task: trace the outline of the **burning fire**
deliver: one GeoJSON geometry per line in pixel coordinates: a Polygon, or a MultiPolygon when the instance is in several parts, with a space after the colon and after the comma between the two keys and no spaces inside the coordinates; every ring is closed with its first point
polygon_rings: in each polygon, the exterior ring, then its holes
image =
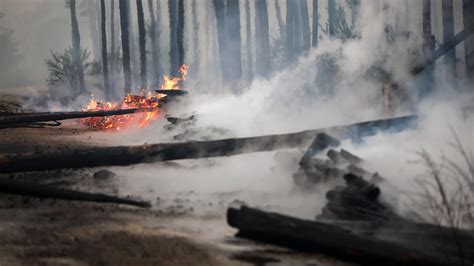
{"type": "MultiPolygon", "coordinates": [[[[150,112],[144,112],[125,115],[110,116],[104,117],[93,117],[81,119],[81,123],[91,128],[103,130],[117,131],[132,125],[137,125],[141,128],[147,125],[152,121],[156,120],[159,116],[160,110],[159,108],[161,99],[166,96],[163,94],[158,94],[149,92],[147,93],[142,92],[142,95],[126,95],[120,103],[108,102],[101,102],[96,100],[93,95],[91,97],[87,106],[82,111],[104,111],[137,108],[156,108],[150,112]]],[[[188,67],[186,65],[182,65],[179,70],[181,77],[168,78],[170,77],[164,75],[163,82],[160,88],[162,90],[179,90],[180,81],[181,82],[186,80],[188,67]]]]}

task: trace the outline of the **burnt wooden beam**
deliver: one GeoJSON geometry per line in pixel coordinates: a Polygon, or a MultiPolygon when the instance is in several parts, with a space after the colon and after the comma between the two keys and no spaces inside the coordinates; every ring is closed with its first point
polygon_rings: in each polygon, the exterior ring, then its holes
{"type": "Polygon", "coordinates": [[[227,221],[230,226],[238,229],[237,237],[244,238],[286,247],[291,249],[328,255],[365,265],[452,265],[456,265],[460,260],[443,254],[432,254],[427,251],[409,248],[394,242],[385,241],[370,237],[355,234],[348,230],[327,224],[315,221],[304,220],[280,214],[267,212],[242,206],[240,209],[229,208],[227,212],[227,221]]]}
{"type": "Polygon", "coordinates": [[[83,111],[61,112],[37,113],[20,114],[12,116],[8,116],[0,117],[0,128],[7,128],[12,126],[30,124],[42,122],[55,121],[59,121],[71,119],[87,118],[92,117],[101,117],[119,115],[124,115],[136,113],[157,111],[157,108],[131,108],[127,109],[123,109],[102,111],[83,111]]]}
{"type": "Polygon", "coordinates": [[[148,208],[152,206],[149,202],[140,201],[129,199],[110,196],[103,194],[81,192],[72,190],[62,189],[46,185],[37,184],[13,181],[0,178],[0,193],[26,196],[39,198],[56,199],[76,201],[81,201],[101,203],[111,203],[135,206],[137,207],[148,208]]]}
{"type": "Polygon", "coordinates": [[[73,169],[104,166],[125,166],[143,163],[151,163],[161,161],[218,157],[299,147],[308,143],[318,133],[327,132],[332,135],[337,135],[339,139],[348,138],[356,132],[363,136],[369,136],[381,131],[395,132],[412,127],[417,118],[416,116],[406,116],[404,117],[392,118],[321,129],[310,130],[294,133],[242,138],[236,138],[207,141],[196,141],[180,143],[168,143],[133,146],[100,147],[78,150],[36,154],[20,154],[12,155],[8,154],[0,155],[0,173],[49,170],[58,169],[73,169]]]}

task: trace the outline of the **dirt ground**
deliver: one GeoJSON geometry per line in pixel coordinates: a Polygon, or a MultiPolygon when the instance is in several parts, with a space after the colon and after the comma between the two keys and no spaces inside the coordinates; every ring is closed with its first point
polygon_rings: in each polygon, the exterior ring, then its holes
{"type": "MultiPolygon", "coordinates": [[[[39,199],[0,194],[0,265],[240,265],[347,265],[319,255],[302,254],[279,248],[238,239],[233,236],[235,231],[226,225],[224,214],[215,216],[201,217],[185,212],[167,211],[173,206],[155,206],[150,209],[142,209],[114,205],[39,199]]],[[[66,123],[61,127],[37,129],[8,129],[0,130],[0,154],[24,152],[45,152],[55,150],[84,148],[94,145],[107,145],[106,141],[87,137],[88,131],[72,123],[66,123]]],[[[59,171],[0,175],[0,178],[8,178],[21,181],[36,182],[69,188],[79,187],[83,190],[111,194],[115,192],[114,183],[100,186],[92,180],[91,170],[59,171]]]]}

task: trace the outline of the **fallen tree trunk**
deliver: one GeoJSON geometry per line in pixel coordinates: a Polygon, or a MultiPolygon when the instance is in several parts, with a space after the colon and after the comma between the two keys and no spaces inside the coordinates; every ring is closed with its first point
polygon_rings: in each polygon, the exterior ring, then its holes
{"type": "Polygon", "coordinates": [[[393,132],[402,130],[411,127],[416,120],[417,116],[406,116],[396,118],[379,120],[334,127],[326,129],[309,130],[295,133],[254,137],[178,143],[170,143],[134,146],[100,147],[81,150],[39,154],[29,154],[7,155],[0,156],[0,173],[48,170],[59,169],[107,166],[123,166],[144,163],[150,163],[161,161],[204,158],[226,156],[288,148],[293,148],[305,145],[319,133],[324,132],[336,136],[340,139],[348,138],[355,134],[362,136],[368,136],[373,135],[380,131],[393,132]]]}
{"type": "Polygon", "coordinates": [[[8,116],[0,117],[0,128],[6,128],[14,126],[21,125],[36,123],[40,122],[57,121],[72,119],[86,118],[93,117],[101,117],[119,115],[123,115],[144,112],[148,112],[155,111],[157,108],[130,108],[128,109],[111,110],[103,111],[84,111],[62,112],[38,113],[32,113],[21,115],[8,116]]]}
{"type": "Polygon", "coordinates": [[[360,263],[364,265],[459,265],[456,258],[449,257],[438,254],[430,254],[426,251],[410,249],[399,244],[354,234],[347,230],[324,223],[299,219],[274,213],[270,213],[245,207],[241,207],[241,209],[229,208],[227,214],[227,220],[229,225],[239,230],[237,236],[258,241],[282,246],[301,251],[322,253],[360,263]]]}
{"type": "Polygon", "coordinates": [[[57,188],[46,185],[28,183],[6,180],[0,177],[0,193],[19,195],[41,198],[56,199],[78,201],[82,201],[102,203],[111,203],[128,205],[146,208],[151,207],[150,203],[142,201],[138,201],[130,199],[126,199],[102,194],[90,193],[76,191],[57,188]]]}

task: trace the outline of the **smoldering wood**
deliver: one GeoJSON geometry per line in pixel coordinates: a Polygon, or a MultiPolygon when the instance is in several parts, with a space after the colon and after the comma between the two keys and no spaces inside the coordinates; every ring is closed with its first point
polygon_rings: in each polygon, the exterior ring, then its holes
{"type": "Polygon", "coordinates": [[[169,90],[156,90],[154,91],[160,94],[164,94],[168,96],[166,97],[170,97],[183,96],[188,94],[188,92],[183,90],[178,90],[173,89],[169,90]]]}
{"type": "Polygon", "coordinates": [[[98,147],[80,150],[55,152],[39,154],[29,154],[3,155],[0,159],[0,173],[49,170],[56,169],[75,169],[88,167],[111,166],[124,166],[145,163],[151,163],[161,161],[217,157],[282,149],[299,147],[308,143],[316,134],[324,132],[336,136],[340,139],[350,138],[352,134],[356,133],[362,136],[371,136],[380,131],[391,132],[411,128],[416,120],[416,115],[395,118],[371,121],[322,129],[309,130],[295,133],[261,136],[257,137],[237,138],[207,141],[197,141],[178,143],[151,144],[134,146],[98,147]]]}
{"type": "Polygon", "coordinates": [[[131,108],[127,109],[112,110],[102,111],[83,111],[61,112],[38,113],[20,114],[12,116],[8,116],[0,117],[0,128],[6,128],[13,127],[19,125],[32,124],[41,122],[58,121],[73,119],[96,117],[101,117],[118,115],[122,115],[145,112],[151,112],[156,110],[156,108],[131,108]]]}
{"type": "Polygon", "coordinates": [[[368,265],[444,265],[447,258],[457,262],[455,258],[443,256],[436,253],[431,254],[420,249],[407,248],[397,243],[385,241],[370,237],[355,234],[348,230],[320,222],[304,220],[280,214],[267,212],[242,206],[240,209],[229,208],[227,212],[227,221],[229,225],[239,230],[236,236],[261,242],[278,245],[301,251],[321,253],[368,265]]]}
{"type": "Polygon", "coordinates": [[[299,163],[299,164],[303,169],[307,169],[309,166],[311,159],[313,156],[329,147],[339,146],[340,145],[340,141],[327,134],[323,132],[324,133],[318,133],[311,144],[308,148],[304,155],[301,159],[299,163]]]}
{"type": "Polygon", "coordinates": [[[343,159],[352,164],[354,164],[356,165],[362,162],[363,160],[359,157],[351,153],[344,149],[341,149],[340,154],[343,159]]]}
{"type": "Polygon", "coordinates": [[[46,185],[28,183],[8,180],[4,178],[0,178],[0,193],[19,195],[38,198],[56,199],[76,201],[83,201],[101,203],[111,203],[135,206],[138,207],[147,208],[151,207],[149,202],[140,201],[129,199],[116,197],[103,194],[81,192],[72,190],[62,189],[46,185]]]}

